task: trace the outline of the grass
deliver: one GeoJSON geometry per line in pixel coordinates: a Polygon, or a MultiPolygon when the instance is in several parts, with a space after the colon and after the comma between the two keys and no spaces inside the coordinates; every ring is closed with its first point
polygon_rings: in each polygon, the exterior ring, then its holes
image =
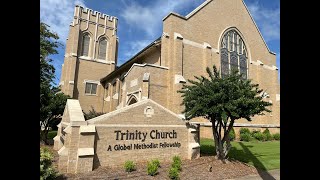
{"type": "MultiPolygon", "coordinates": [[[[249,164],[261,170],[265,170],[280,169],[280,141],[273,141],[261,142],[257,141],[249,142],[244,142],[240,141],[238,142],[231,142],[232,147],[228,155],[230,159],[235,159],[249,164]]],[[[202,155],[216,155],[213,140],[211,139],[200,139],[200,145],[201,143],[200,151],[202,155]]]]}
{"type": "Polygon", "coordinates": [[[48,139],[52,139],[57,135],[57,131],[49,131],[47,137],[48,139]]]}

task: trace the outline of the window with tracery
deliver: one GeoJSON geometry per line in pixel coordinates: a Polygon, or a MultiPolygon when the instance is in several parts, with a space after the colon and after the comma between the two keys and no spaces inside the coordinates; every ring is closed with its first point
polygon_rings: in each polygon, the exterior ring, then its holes
{"type": "Polygon", "coordinates": [[[230,73],[232,69],[236,69],[241,73],[243,78],[247,79],[248,68],[247,65],[247,51],[244,43],[240,35],[234,30],[231,30],[224,34],[224,35],[221,42],[220,54],[221,60],[221,74],[222,78],[229,74],[230,73]]]}
{"type": "Polygon", "coordinates": [[[83,36],[82,47],[82,51],[81,55],[84,56],[88,56],[89,52],[90,38],[88,34],[87,34],[83,36]]]}
{"type": "Polygon", "coordinates": [[[106,60],[104,59],[106,59],[107,45],[107,40],[104,38],[99,41],[98,57],[100,59],[106,60]]]}

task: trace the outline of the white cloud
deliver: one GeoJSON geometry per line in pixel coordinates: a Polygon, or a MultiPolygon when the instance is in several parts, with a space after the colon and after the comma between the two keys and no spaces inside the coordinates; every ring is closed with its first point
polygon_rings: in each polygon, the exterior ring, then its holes
{"type": "Polygon", "coordinates": [[[130,41],[125,43],[125,47],[126,47],[122,56],[125,59],[119,59],[120,62],[119,63],[121,64],[128,60],[128,59],[132,57],[148,45],[155,40],[141,40],[137,41],[130,41]]]}
{"type": "Polygon", "coordinates": [[[252,3],[248,3],[247,6],[251,14],[259,27],[260,30],[264,38],[267,42],[273,40],[279,40],[280,38],[280,9],[279,7],[274,9],[268,9],[262,6],[257,2],[259,1],[255,1],[252,3]]]}
{"type": "Polygon", "coordinates": [[[156,0],[149,6],[144,6],[132,1],[133,2],[127,5],[125,1],[121,1],[125,4],[122,15],[121,15],[129,26],[132,26],[144,31],[149,36],[156,37],[154,36],[160,35],[162,23],[162,19],[171,11],[175,11],[182,10],[189,6],[197,4],[201,4],[198,2],[202,2],[205,0],[174,0],[176,1],[168,0],[156,0]]]}
{"type": "Polygon", "coordinates": [[[84,0],[40,0],[40,17],[41,21],[42,21],[50,26],[50,30],[57,33],[60,37],[59,41],[64,44],[65,44],[66,39],[68,36],[69,30],[69,26],[72,21],[74,10],[75,5],[80,5],[86,7],[84,3],[84,0]]]}

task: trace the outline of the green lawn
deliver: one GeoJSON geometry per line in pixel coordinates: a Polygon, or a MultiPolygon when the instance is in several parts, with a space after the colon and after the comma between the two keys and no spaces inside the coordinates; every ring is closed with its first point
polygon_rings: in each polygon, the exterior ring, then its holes
{"type": "MultiPolygon", "coordinates": [[[[258,142],[260,141],[248,142],[244,142],[240,141],[238,142],[231,142],[232,146],[231,151],[230,149],[229,155],[230,159],[235,159],[249,164],[254,166],[259,169],[264,170],[280,169],[280,141],[258,142]]],[[[201,148],[200,150],[202,155],[216,155],[212,139],[200,139],[201,148]]]]}

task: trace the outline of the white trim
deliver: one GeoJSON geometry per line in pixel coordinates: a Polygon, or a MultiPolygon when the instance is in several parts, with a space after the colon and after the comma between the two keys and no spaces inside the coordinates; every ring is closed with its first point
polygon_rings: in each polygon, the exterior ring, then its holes
{"type": "Polygon", "coordinates": [[[242,2],[244,5],[249,15],[254,23],[254,24],[260,35],[263,41],[269,52],[270,53],[274,55],[276,55],[276,53],[271,51],[268,46],[262,35],[262,34],[259,29],[251,14],[244,1],[245,0],[242,0],[242,2]]]}
{"type": "Polygon", "coordinates": [[[147,64],[147,63],[142,64],[134,63],[128,71],[124,76],[125,78],[127,76],[130,71],[131,71],[134,66],[144,67],[147,66],[155,67],[168,70],[170,69],[168,67],[151,64],[147,64]]]}
{"type": "Polygon", "coordinates": [[[278,70],[278,68],[276,66],[272,65],[273,66],[266,65],[262,62],[260,60],[254,61],[252,61],[254,60],[250,61],[250,64],[263,67],[263,68],[271,70],[278,70]]]}
{"type": "Polygon", "coordinates": [[[78,151],[78,156],[93,156],[94,154],[94,148],[79,148],[78,151]]]}
{"type": "Polygon", "coordinates": [[[280,94],[276,94],[276,101],[280,101],[280,94]]]}
{"type": "Polygon", "coordinates": [[[188,19],[192,16],[202,8],[208,4],[208,3],[212,1],[213,0],[207,0],[204,2],[192,11],[187,15],[185,17],[188,19]]]}
{"type": "Polygon", "coordinates": [[[105,101],[109,102],[110,100],[110,96],[109,96],[103,100],[105,100],[105,101]]]}
{"type": "Polygon", "coordinates": [[[195,47],[203,49],[207,49],[205,48],[211,49],[212,52],[219,53],[218,49],[217,49],[213,47],[209,44],[207,42],[203,42],[203,44],[201,44],[197,42],[191,41],[193,40],[185,39],[184,37],[183,42],[185,44],[187,44],[192,46],[195,47]]]}
{"type": "Polygon", "coordinates": [[[74,84],[74,81],[69,81],[69,84],[74,84]]]}
{"type": "Polygon", "coordinates": [[[183,40],[184,39],[182,35],[179,33],[174,32],[174,39],[178,39],[183,40]]]}
{"type": "Polygon", "coordinates": [[[84,79],[83,83],[85,84],[86,83],[94,83],[98,85],[101,85],[100,81],[94,80],[92,80],[84,79]]]}
{"type": "MultiPolygon", "coordinates": [[[[91,119],[86,121],[89,124],[95,124],[95,122],[98,122],[104,120],[105,118],[109,118],[119,113],[124,112],[130,109],[150,102],[156,105],[160,108],[177,118],[181,120],[184,120],[176,114],[171,111],[167,109],[161,105],[150,99],[145,99],[147,100],[142,100],[129,106],[126,106],[122,108],[112,111],[108,113],[91,119]]],[[[127,125],[131,127],[135,125],[127,125]]]]}
{"type": "MultiPolygon", "coordinates": [[[[137,90],[131,92],[127,92],[127,96],[129,96],[133,94],[141,92],[141,89],[137,90]]],[[[137,99],[138,101],[138,97],[136,97],[137,99]]]]}
{"type": "Polygon", "coordinates": [[[176,73],[175,78],[175,84],[184,83],[186,83],[186,81],[182,75],[177,75],[176,73]]]}
{"type": "Polygon", "coordinates": [[[118,99],[118,93],[114,94],[112,98],[114,99],[118,99]]]}
{"type": "Polygon", "coordinates": [[[62,81],[58,84],[60,85],[64,85],[64,81],[62,81]]]}
{"type": "Polygon", "coordinates": [[[169,38],[170,36],[168,33],[164,32],[162,33],[162,37],[164,37],[169,38]]]}

